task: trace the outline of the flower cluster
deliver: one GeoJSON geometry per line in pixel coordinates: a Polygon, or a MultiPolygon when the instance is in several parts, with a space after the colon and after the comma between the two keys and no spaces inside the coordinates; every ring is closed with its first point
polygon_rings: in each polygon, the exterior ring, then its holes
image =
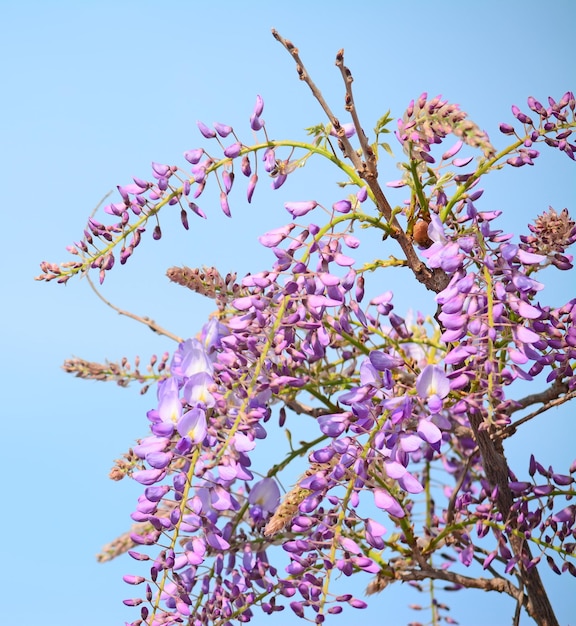
{"type": "MultiPolygon", "coordinates": [[[[408,233],[420,247],[416,257],[360,264],[362,228],[393,232],[377,211],[374,188],[327,148],[330,134],[326,126],[300,159],[278,158],[280,148],[304,149],[302,143],[269,141],[263,119],[263,100],[258,96],[249,126],[266,140],[248,147],[229,125],[197,123],[200,133],[223,153],[218,159],[202,147],[185,152],[190,170],[154,163],[151,182],[139,179],[118,189],[122,200],[104,208],[119,222],[107,227],[91,218],[83,239],[70,250],[82,260],[66,266],[43,264],[44,279],[65,282],[76,273],[96,269],[102,279],[114,264],[116,246],[122,265],[139,244],[149,218],[178,205],[186,229],[189,212],[206,217],[196,202],[211,179],[218,186],[221,211],[231,216],[229,201],[238,169],[247,181],[246,200],[251,202],[261,163],[275,190],[314,153],[338,163],[353,191],[325,206],[315,198],[284,202],[290,222],[260,235],[259,242],[271,252],[270,268],[238,279],[233,273],[224,277],[214,268],[170,268],[170,280],[216,300],[218,310],[197,337],[182,342],[158,372],[157,405],[148,412],[151,434],[138,442],[117,470],[118,477],[128,474],[144,487],[132,517],[136,525],[117,551],[128,549],[132,559],[149,564],[148,576],[126,575],[126,582],[144,590],[125,604],[141,607],[138,624],[222,624],[251,620],[257,607],[269,615],[289,607],[296,616],[320,622],[348,607],[364,609],[365,600],[330,590],[334,579],[363,573],[375,577],[367,591],[375,593],[394,580],[442,579],[460,585],[457,569],[479,561],[495,578],[515,574],[524,582],[544,553],[552,569],[574,575],[575,510],[572,504],[557,508],[575,495],[573,476],[544,468],[533,457],[528,471],[534,482],[518,480],[503,458],[502,440],[522,424],[513,417],[537,401],[545,405],[570,399],[576,391],[576,299],[556,308],[541,303],[538,271],[550,264],[565,271],[573,266],[567,249],[576,239],[576,229],[567,211],[544,213],[518,242],[495,226],[500,212],[480,210],[479,178],[517,150],[509,165],[531,163],[536,155],[531,143],[542,140],[572,156],[573,147],[566,141],[573,123],[574,97],[569,93],[548,109],[530,99],[542,126],[514,109],[528,135],[498,155],[485,134],[455,105],[423,94],[400,119],[397,135],[408,157],[404,179],[393,186],[409,185],[413,194],[404,211],[408,233]],[[435,290],[438,309],[434,319],[415,313],[403,317],[396,312],[391,291],[372,294],[369,277],[399,263],[417,271],[441,272],[447,281],[435,290]],[[267,438],[276,408],[280,424],[306,433],[267,471],[257,471],[259,444],[267,438]],[[468,166],[473,158],[454,158],[464,144],[482,151],[480,168],[460,175],[431,170],[431,149],[452,132],[459,140],[441,156],[441,168],[468,166]],[[544,380],[552,386],[536,398],[516,399],[508,390],[516,380],[544,380]],[[295,459],[307,459],[307,467],[293,487],[280,495],[281,473],[295,459]],[[269,559],[279,545],[288,561],[283,573],[269,559]],[[442,490],[434,488],[430,476],[439,467],[445,478],[442,490]],[[560,569],[548,549],[552,546],[564,563],[560,569]],[[439,570],[430,565],[437,554],[444,562],[439,570]],[[543,553],[534,557],[529,542],[543,553]],[[450,196],[447,183],[459,185],[450,196]],[[499,461],[490,467],[487,453],[499,461]]],[[[162,236],[157,224],[152,238],[162,236]]]]}
{"type": "Polygon", "coordinates": [[[325,153],[321,148],[311,146],[311,151],[298,160],[282,159],[278,157],[278,148],[284,145],[290,148],[291,142],[281,142],[276,146],[271,145],[262,116],[264,105],[263,99],[258,95],[250,121],[250,130],[263,133],[262,142],[252,146],[246,146],[238,138],[233,128],[225,124],[215,123],[212,128],[201,122],[196,124],[203,138],[215,144],[220,156],[212,155],[203,147],[188,150],[183,154],[190,167],[186,170],[177,166],[153,162],[150,180],[134,177],[131,183],[117,187],[121,200],[104,206],[104,212],[116,220],[110,224],[104,224],[92,217],[88,221],[83,238],[66,249],[80,261],[70,261],[59,265],[47,262],[41,262],[42,274],[36,279],[64,283],[76,274],[97,270],[101,284],[107,272],[113,268],[118,258],[121,265],[125,264],[140,244],[149,222],[153,217],[152,238],[157,240],[163,237],[158,215],[164,207],[178,207],[183,228],[189,229],[189,216],[193,214],[202,218],[208,217],[198,203],[210,178],[214,178],[219,190],[220,209],[230,218],[230,197],[238,170],[248,180],[246,199],[251,202],[258,180],[259,153],[265,173],[272,178],[271,187],[278,190],[292,172],[308,158],[312,152],[325,153]]]}
{"type": "MultiPolygon", "coordinates": [[[[573,92],[566,92],[558,102],[549,96],[548,101],[549,106],[545,107],[533,97],[528,98],[528,108],[537,115],[536,122],[527,114],[521,111],[516,105],[511,106],[514,117],[523,125],[523,137],[517,156],[508,158],[506,162],[515,167],[520,167],[527,164],[533,166],[533,159],[539,156],[539,152],[532,147],[535,142],[544,141],[547,145],[563,152],[571,159],[575,159],[576,146],[568,141],[573,132],[570,126],[574,121],[574,117],[576,110],[576,100],[573,92]]],[[[504,122],[500,127],[500,131],[506,135],[514,135],[521,139],[514,127],[504,122]]]]}
{"type": "Polygon", "coordinates": [[[402,119],[398,120],[398,128],[396,135],[410,160],[421,160],[427,163],[434,163],[435,159],[430,154],[431,147],[442,142],[448,134],[453,134],[466,144],[475,148],[480,148],[486,158],[492,157],[496,152],[490,141],[487,134],[468,118],[465,112],[461,111],[458,105],[451,103],[439,96],[428,100],[428,93],[424,93],[415,101],[411,101],[402,119]]]}
{"type": "Polygon", "coordinates": [[[535,224],[529,226],[531,235],[521,235],[521,248],[527,251],[545,256],[549,262],[559,269],[564,270],[571,269],[573,257],[565,254],[567,248],[576,241],[576,222],[570,218],[567,209],[563,209],[559,215],[551,206],[549,211],[537,217],[535,224]]]}

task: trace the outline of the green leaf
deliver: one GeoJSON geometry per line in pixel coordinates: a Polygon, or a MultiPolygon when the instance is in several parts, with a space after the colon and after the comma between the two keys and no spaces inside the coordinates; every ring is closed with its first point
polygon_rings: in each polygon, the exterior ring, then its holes
{"type": "Polygon", "coordinates": [[[308,135],[315,137],[323,136],[327,136],[328,134],[327,129],[323,124],[319,124],[306,128],[305,129],[308,135]]]}
{"type": "Polygon", "coordinates": [[[392,150],[389,144],[384,142],[379,143],[379,144],[390,156],[394,157],[393,151],[392,150]]]}
{"type": "Polygon", "coordinates": [[[382,117],[377,120],[376,125],[374,129],[376,135],[391,132],[385,127],[394,119],[390,115],[390,110],[388,110],[382,117]]]}

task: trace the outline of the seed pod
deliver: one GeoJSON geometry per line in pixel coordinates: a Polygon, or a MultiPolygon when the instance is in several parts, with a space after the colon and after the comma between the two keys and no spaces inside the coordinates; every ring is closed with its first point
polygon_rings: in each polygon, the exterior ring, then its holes
{"type": "Polygon", "coordinates": [[[420,247],[424,248],[428,248],[432,245],[432,241],[428,235],[428,227],[429,223],[421,218],[415,223],[413,231],[413,239],[420,247]]]}

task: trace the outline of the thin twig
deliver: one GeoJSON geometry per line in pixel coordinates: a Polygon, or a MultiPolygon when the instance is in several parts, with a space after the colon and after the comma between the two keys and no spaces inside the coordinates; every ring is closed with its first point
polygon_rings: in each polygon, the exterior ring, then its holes
{"type": "Polygon", "coordinates": [[[569,389],[568,385],[564,382],[556,380],[550,387],[541,392],[531,394],[519,400],[515,401],[514,405],[507,411],[508,415],[534,404],[541,403],[546,403],[557,398],[562,394],[566,394],[569,389]]]}
{"type": "Polygon", "coordinates": [[[544,405],[536,410],[504,428],[500,434],[502,439],[510,437],[516,433],[518,427],[550,409],[561,405],[575,398],[576,398],[576,390],[568,393],[568,386],[564,383],[553,385],[548,389],[542,392],[528,396],[519,401],[523,405],[510,409],[509,414],[533,404],[544,402],[544,405]],[[563,393],[566,395],[559,397],[563,393]]]}
{"type": "Polygon", "coordinates": [[[88,274],[84,274],[90,286],[97,296],[108,306],[121,315],[126,316],[149,327],[152,331],[157,333],[157,334],[166,336],[178,343],[185,341],[182,338],[165,329],[152,320],[147,317],[136,315],[128,311],[123,310],[113,304],[102,295],[96,287],[88,274]]]}
{"type": "MultiPolygon", "coordinates": [[[[394,215],[391,207],[382,189],[377,181],[377,171],[374,155],[361,129],[360,140],[365,158],[374,160],[370,167],[360,158],[347,137],[338,119],[332,111],[318,88],[308,73],[299,55],[299,51],[292,42],[282,37],[276,30],[272,28],[272,33],[275,39],[280,42],[293,58],[296,64],[296,69],[300,79],[306,83],[328,117],[337,133],[339,141],[339,146],[345,157],[349,158],[357,171],[359,176],[365,180],[374,197],[377,208],[388,222],[391,236],[397,240],[404,253],[407,262],[417,280],[436,293],[441,291],[449,284],[449,278],[444,270],[438,268],[430,269],[420,260],[411,240],[405,232],[394,215]]],[[[353,99],[351,95],[351,76],[349,70],[343,66],[343,50],[338,53],[336,64],[344,69],[347,96],[346,98],[347,106],[353,106],[353,99]]],[[[353,118],[360,128],[355,109],[353,118]]]]}
{"type": "Polygon", "coordinates": [[[518,598],[517,601],[512,625],[515,626],[520,626],[520,621],[522,605],[520,598],[518,598]]]}
{"type": "Polygon", "coordinates": [[[377,177],[376,160],[375,155],[360,122],[351,87],[353,80],[351,72],[344,64],[344,50],[342,49],[337,53],[336,60],[336,66],[340,69],[346,90],[345,101],[345,108],[351,115],[360,144],[362,152],[366,158],[365,166],[373,177],[377,177]]]}
{"type": "Polygon", "coordinates": [[[291,410],[298,415],[305,414],[311,417],[316,418],[323,415],[327,415],[331,412],[328,408],[315,407],[311,407],[304,404],[300,402],[295,399],[283,399],[285,405],[291,410]]]}
{"type": "Polygon", "coordinates": [[[473,457],[469,456],[466,461],[458,480],[451,494],[447,509],[446,516],[446,526],[450,525],[453,521],[454,517],[455,505],[458,494],[463,485],[471,465],[473,457]]]}
{"type": "Polygon", "coordinates": [[[478,577],[474,578],[446,570],[434,568],[427,565],[416,568],[407,564],[404,568],[402,562],[390,564],[391,567],[387,569],[386,573],[377,576],[383,584],[370,585],[371,589],[370,594],[379,591],[385,587],[386,580],[400,580],[404,582],[431,580],[442,580],[466,588],[474,588],[486,591],[495,591],[506,594],[517,600],[518,604],[525,606],[527,610],[531,609],[529,598],[525,595],[521,589],[513,585],[509,580],[499,577],[491,579],[478,577]]]}
{"type": "Polygon", "coordinates": [[[110,190],[103,196],[94,208],[90,216],[91,217],[93,217],[104,202],[113,192],[114,191],[110,190]]]}
{"type": "Polygon", "coordinates": [[[332,111],[318,88],[307,71],[299,55],[299,52],[292,42],[284,38],[274,29],[272,29],[272,34],[277,41],[279,41],[290,54],[296,63],[296,69],[300,79],[306,83],[312,92],[313,95],[325,112],[337,133],[340,148],[344,154],[352,163],[361,176],[366,166],[362,161],[346,136],[344,131],[338,119],[332,111]]]}

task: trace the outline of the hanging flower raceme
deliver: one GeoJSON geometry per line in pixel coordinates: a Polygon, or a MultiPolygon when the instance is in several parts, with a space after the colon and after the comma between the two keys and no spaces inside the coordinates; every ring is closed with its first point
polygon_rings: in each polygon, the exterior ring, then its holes
{"type": "MultiPolygon", "coordinates": [[[[540,302],[543,285],[535,277],[543,267],[572,268],[568,247],[576,240],[576,229],[566,210],[543,213],[518,244],[494,225],[500,211],[481,211],[480,176],[507,163],[514,167],[533,164],[540,154],[532,145],[542,140],[573,158],[574,148],[568,141],[576,102],[570,91],[558,103],[529,100],[530,116],[515,107],[512,114],[525,128],[517,148],[499,157],[487,135],[455,105],[423,94],[398,122],[397,137],[408,157],[402,180],[390,186],[410,186],[411,198],[387,215],[375,172],[379,142],[369,144],[357,123],[312,128],[312,144],[270,140],[262,117],[264,104],[259,95],[248,123],[259,139],[247,146],[227,123],[196,124],[206,146],[185,151],[185,169],[153,162],[151,178],[117,187],[121,198],[104,209],[116,222],[108,226],[91,217],[83,239],[69,250],[81,260],[66,266],[43,264],[44,279],[64,282],[74,273],[97,269],[101,281],[115,265],[115,253],[125,264],[149,227],[155,240],[163,236],[158,219],[165,207],[176,211],[187,230],[190,214],[208,217],[197,203],[212,183],[216,188],[215,202],[229,218],[239,183],[246,182],[245,200],[251,202],[263,169],[276,190],[311,156],[323,156],[345,173],[346,198],[341,191],[324,204],[317,200],[282,201],[292,221],[263,233],[257,240],[270,252],[270,265],[239,280],[214,269],[170,268],[170,280],[216,301],[217,311],[199,335],[180,343],[167,370],[158,375],[157,405],[148,412],[150,431],[126,456],[123,469],[144,487],[131,518],[137,524],[123,544],[149,546],[147,553],[130,550],[133,560],[149,562],[149,577],[127,575],[130,585],[147,585],[141,596],[125,602],[141,608],[142,625],[250,622],[256,605],[269,615],[289,606],[296,616],[320,622],[346,605],[364,609],[365,603],[345,593],[332,598],[329,583],[333,572],[350,576],[358,571],[379,575],[377,589],[396,580],[413,580],[414,566],[428,564],[420,572],[450,579],[452,562],[467,567],[482,557],[486,567],[497,557],[505,574],[514,572],[525,590],[525,573],[537,564],[525,555],[533,533],[542,532],[539,549],[552,544],[567,562],[576,515],[573,504],[552,508],[554,496],[573,497],[573,477],[530,462],[529,475],[539,481],[517,480],[510,470],[499,483],[484,468],[478,433],[487,428],[492,443],[505,436],[515,411],[524,408],[505,388],[519,378],[531,380],[541,372],[559,398],[575,388],[576,300],[554,309],[540,302]],[[404,265],[437,294],[435,318],[416,313],[405,318],[394,310],[392,291],[371,298],[370,277],[382,268],[404,265]],[[304,435],[292,438],[286,453],[263,471],[256,452],[268,433],[278,407],[278,423],[292,432],[309,417],[304,435]],[[368,227],[392,246],[400,239],[403,257],[367,257],[359,242],[368,227]],[[309,460],[303,475],[280,497],[281,471],[296,458],[309,460]],[[272,543],[282,547],[290,562],[281,576],[268,561],[266,550],[272,543]],[[385,526],[364,514],[365,503],[387,517],[396,530],[384,540],[385,526]],[[439,464],[447,481],[437,490],[429,478],[439,464]],[[495,539],[492,554],[477,542],[489,534],[495,539]],[[478,150],[481,168],[465,153],[478,150]],[[325,222],[302,223],[310,214],[325,222]],[[435,154],[450,133],[456,137],[435,154]],[[513,542],[520,536],[523,546],[514,552],[513,542]],[[448,566],[435,570],[438,556],[448,566]]],[[[384,133],[387,115],[378,122],[376,135],[384,133]]],[[[517,135],[512,125],[502,125],[504,134],[517,135]]]]}

